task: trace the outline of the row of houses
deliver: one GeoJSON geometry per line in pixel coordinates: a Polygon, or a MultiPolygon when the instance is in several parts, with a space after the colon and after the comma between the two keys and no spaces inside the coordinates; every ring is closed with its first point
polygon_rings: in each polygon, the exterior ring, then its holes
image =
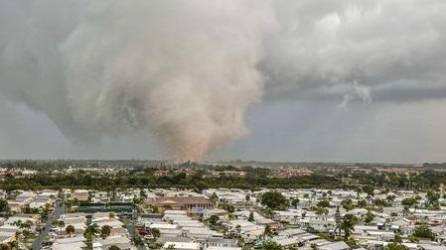
{"type": "Polygon", "coordinates": [[[86,240],[84,237],[84,233],[87,228],[87,224],[95,226],[99,232],[105,226],[109,227],[110,231],[106,237],[102,238],[97,235],[93,241],[92,246],[94,250],[104,250],[108,249],[112,246],[116,246],[124,250],[131,250],[136,248],[132,244],[128,230],[124,227],[124,223],[110,213],[95,213],[91,215],[83,213],[68,213],[60,216],[57,224],[52,228],[51,239],[53,241],[52,248],[55,249],[67,249],[80,250],[86,248],[86,240]],[[68,232],[67,227],[74,228],[74,232],[68,232]],[[87,219],[87,215],[92,218],[87,219]]]}
{"type": "Polygon", "coordinates": [[[25,209],[31,209],[36,210],[41,209],[47,207],[51,208],[56,200],[58,192],[54,190],[43,190],[38,192],[30,191],[17,191],[18,195],[17,194],[14,200],[8,200],[8,204],[11,211],[16,213],[25,212],[25,209]]]}

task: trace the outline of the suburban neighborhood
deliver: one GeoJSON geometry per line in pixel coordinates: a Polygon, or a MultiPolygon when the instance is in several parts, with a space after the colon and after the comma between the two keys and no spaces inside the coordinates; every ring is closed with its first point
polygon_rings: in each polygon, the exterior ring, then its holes
{"type": "MultiPolygon", "coordinates": [[[[198,189],[194,188],[145,188],[133,187],[108,190],[92,188],[67,188],[32,190],[10,189],[0,191],[0,249],[92,249],[96,250],[121,249],[233,250],[250,249],[295,249],[346,250],[350,249],[431,250],[446,249],[446,195],[442,186],[436,190],[421,191],[402,188],[398,189],[378,188],[366,185],[359,189],[333,188],[258,188],[250,189],[222,187],[198,189]]],[[[208,170],[208,173],[222,179],[222,173],[244,179],[249,173],[238,170],[208,170]]],[[[172,176],[188,176],[194,174],[194,168],[183,168],[175,172],[172,176]]],[[[162,179],[171,176],[172,171],[155,170],[150,172],[162,179]]],[[[309,169],[295,171],[299,178],[308,177],[309,169]]],[[[16,179],[30,178],[34,174],[20,175],[14,173],[16,179]]],[[[102,170],[89,169],[91,175],[102,170]]],[[[74,173],[87,170],[71,169],[74,173]]],[[[281,169],[280,173],[294,171],[281,169]]],[[[4,178],[9,178],[6,173],[12,174],[5,170],[4,178]]],[[[107,172],[118,171],[111,168],[107,172]]]]}

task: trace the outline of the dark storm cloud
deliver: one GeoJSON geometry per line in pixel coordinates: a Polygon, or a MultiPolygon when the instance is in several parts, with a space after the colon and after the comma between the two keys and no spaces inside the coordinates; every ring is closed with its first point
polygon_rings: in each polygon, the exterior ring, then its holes
{"type": "Polygon", "coordinates": [[[181,1],[57,0],[0,0],[0,91],[2,98],[15,105],[22,105],[45,116],[70,140],[87,143],[106,137],[131,136],[140,133],[152,134],[177,159],[199,159],[228,142],[246,135],[245,116],[250,107],[264,98],[269,103],[297,100],[329,103],[334,106],[346,107],[353,102],[413,103],[445,98],[446,80],[446,1],[394,0],[302,0],[249,0],[181,1]]]}

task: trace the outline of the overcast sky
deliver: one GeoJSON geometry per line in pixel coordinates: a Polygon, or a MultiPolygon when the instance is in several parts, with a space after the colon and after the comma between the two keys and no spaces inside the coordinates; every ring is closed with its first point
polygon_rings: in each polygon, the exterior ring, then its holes
{"type": "Polygon", "coordinates": [[[38,158],[159,159],[181,159],[293,161],[390,162],[446,162],[446,114],[446,2],[409,0],[339,1],[250,0],[194,1],[82,1],[26,0],[16,1],[0,0],[0,159],[38,158]]]}

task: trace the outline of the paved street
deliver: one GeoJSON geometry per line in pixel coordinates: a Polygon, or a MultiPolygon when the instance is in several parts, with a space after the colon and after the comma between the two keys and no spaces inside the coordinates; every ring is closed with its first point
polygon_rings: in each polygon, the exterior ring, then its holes
{"type": "Polygon", "coordinates": [[[48,217],[48,219],[46,223],[43,227],[41,232],[38,237],[37,237],[33,243],[32,248],[34,250],[40,250],[42,242],[43,242],[48,235],[49,231],[51,228],[52,223],[60,217],[60,215],[64,213],[64,209],[65,209],[63,200],[59,202],[56,202],[56,207],[54,211],[48,217]]]}
{"type": "MultiPolygon", "coordinates": [[[[136,210],[134,211],[133,211],[132,215],[128,222],[127,229],[129,233],[131,239],[133,239],[135,235],[136,231],[135,226],[136,219],[138,216],[138,214],[136,210]]],[[[144,245],[136,246],[138,250],[145,250],[147,249],[145,245],[144,243],[144,245]]]]}

